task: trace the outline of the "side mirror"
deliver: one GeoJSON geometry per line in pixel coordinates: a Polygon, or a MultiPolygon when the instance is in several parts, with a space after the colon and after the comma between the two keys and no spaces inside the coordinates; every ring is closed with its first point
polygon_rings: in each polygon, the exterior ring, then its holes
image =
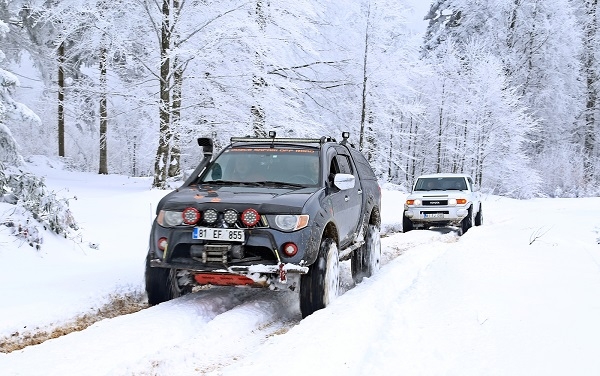
{"type": "Polygon", "coordinates": [[[345,190],[353,188],[355,185],[355,179],[354,175],[348,174],[335,174],[333,182],[336,187],[341,190],[345,190]]]}

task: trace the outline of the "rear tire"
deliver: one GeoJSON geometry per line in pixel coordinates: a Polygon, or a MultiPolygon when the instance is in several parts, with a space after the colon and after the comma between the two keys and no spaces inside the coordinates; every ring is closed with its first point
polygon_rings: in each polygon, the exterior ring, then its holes
{"type": "Polygon", "coordinates": [[[414,227],[412,221],[403,214],[403,232],[405,233],[410,231],[414,229],[414,227]]]}
{"type": "Polygon", "coordinates": [[[148,302],[150,306],[156,305],[181,296],[191,292],[192,287],[191,284],[180,285],[179,280],[182,279],[176,275],[181,272],[179,270],[155,267],[150,267],[150,255],[149,253],[146,259],[145,280],[145,287],[148,298],[148,302]]]}
{"type": "Polygon", "coordinates": [[[361,282],[363,278],[367,278],[372,276],[379,270],[381,261],[381,250],[380,233],[378,227],[371,224],[367,228],[365,243],[353,253],[351,261],[351,270],[353,279],[356,285],[361,282]]]}
{"type": "Polygon", "coordinates": [[[301,275],[300,286],[300,308],[303,319],[318,310],[326,307],[338,296],[340,283],[339,272],[339,254],[336,242],[330,238],[324,238],[321,242],[318,256],[314,264],[310,266],[308,274],[301,275]]]}
{"type": "Polygon", "coordinates": [[[475,226],[479,226],[482,225],[483,221],[482,207],[481,203],[479,209],[479,210],[476,216],[475,217],[475,226]]]}

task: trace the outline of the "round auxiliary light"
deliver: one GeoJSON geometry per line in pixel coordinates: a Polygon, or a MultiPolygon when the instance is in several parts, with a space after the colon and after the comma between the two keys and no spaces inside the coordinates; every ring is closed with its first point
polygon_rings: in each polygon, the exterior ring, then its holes
{"type": "Polygon", "coordinates": [[[298,250],[298,248],[296,244],[289,242],[291,243],[285,243],[283,246],[283,252],[286,256],[291,257],[297,254],[298,250]]]}
{"type": "Polygon", "coordinates": [[[182,214],[183,218],[183,222],[188,225],[192,225],[197,223],[199,221],[200,217],[200,213],[197,209],[192,207],[185,208],[182,214]]]}
{"type": "Polygon", "coordinates": [[[162,252],[163,250],[164,252],[168,245],[168,241],[167,238],[163,237],[162,237],[158,240],[157,245],[158,247],[162,252]]]}
{"type": "Polygon", "coordinates": [[[217,211],[213,209],[208,209],[204,211],[204,221],[211,224],[215,222],[216,222],[218,215],[217,211]]]}
{"type": "Polygon", "coordinates": [[[231,209],[228,209],[224,211],[224,219],[227,224],[232,225],[236,223],[238,218],[238,214],[235,210],[231,209]]]}
{"type": "Polygon", "coordinates": [[[244,210],[241,217],[242,221],[245,225],[250,227],[255,226],[258,222],[260,218],[260,217],[259,213],[254,209],[251,208],[244,210]]]}

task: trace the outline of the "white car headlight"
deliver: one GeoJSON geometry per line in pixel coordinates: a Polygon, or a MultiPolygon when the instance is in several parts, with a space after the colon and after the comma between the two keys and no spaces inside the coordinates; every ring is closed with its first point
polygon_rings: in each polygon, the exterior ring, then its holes
{"type": "Polygon", "coordinates": [[[278,228],[285,231],[293,231],[301,229],[307,226],[309,221],[309,215],[275,215],[275,223],[278,228]]]}
{"type": "Polygon", "coordinates": [[[455,206],[457,204],[457,200],[455,198],[452,198],[448,199],[448,205],[451,206],[455,206]]]}
{"type": "Polygon", "coordinates": [[[421,206],[422,204],[422,200],[420,199],[407,199],[406,201],[406,205],[413,206],[421,206]]]}
{"type": "Polygon", "coordinates": [[[182,212],[178,211],[171,211],[161,210],[157,218],[157,223],[164,227],[171,227],[180,225],[183,223],[183,219],[182,212]]]}

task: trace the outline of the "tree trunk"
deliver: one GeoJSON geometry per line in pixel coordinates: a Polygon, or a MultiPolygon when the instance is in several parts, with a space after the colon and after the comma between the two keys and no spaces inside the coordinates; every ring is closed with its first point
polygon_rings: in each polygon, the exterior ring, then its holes
{"type": "MultiPolygon", "coordinates": [[[[181,102],[183,79],[183,71],[180,66],[176,66],[173,75],[172,113],[172,129],[171,158],[168,171],[168,177],[174,177],[180,175],[181,171],[180,158],[181,160],[180,138],[181,126],[181,102]]],[[[177,63],[177,58],[175,58],[175,63],[177,63]]]]}
{"type": "MultiPolygon", "coordinates": [[[[392,181],[393,171],[392,169],[393,163],[392,164],[393,158],[393,154],[394,144],[393,140],[394,128],[394,119],[392,116],[391,123],[392,132],[390,132],[389,143],[388,167],[388,177],[387,181],[390,182],[392,181]]],[[[402,118],[401,116],[400,123],[400,128],[402,128],[402,118]]]]}
{"type": "MultiPolygon", "coordinates": [[[[173,84],[171,120],[172,132],[173,135],[171,145],[171,156],[168,171],[168,177],[174,177],[181,174],[181,153],[180,144],[181,122],[181,105],[183,78],[183,65],[179,58],[175,56],[173,64],[173,84]]],[[[174,18],[173,29],[176,29],[177,22],[180,9],[180,4],[179,0],[173,0],[173,8],[174,18]]],[[[174,32],[172,36],[174,46],[178,46],[179,42],[179,36],[177,32],[174,32]]]]}
{"type": "Polygon", "coordinates": [[[101,93],[99,113],[100,113],[100,132],[99,145],[100,149],[99,164],[99,174],[108,174],[107,161],[107,49],[103,46],[100,51],[100,59],[99,63],[100,69],[100,89],[101,93]]]}
{"type": "Polygon", "coordinates": [[[170,64],[169,54],[171,42],[170,19],[170,0],[163,0],[162,9],[162,20],[160,50],[160,87],[159,110],[159,141],[155,161],[153,187],[162,188],[166,188],[166,184],[168,169],[170,162],[170,145],[172,138],[170,123],[170,73],[171,69],[170,64]]]}
{"type": "Polygon", "coordinates": [[[64,73],[65,55],[65,51],[64,42],[61,42],[58,48],[58,114],[58,153],[59,157],[65,157],[65,129],[64,106],[64,90],[65,86],[64,73]]]}
{"type": "Polygon", "coordinates": [[[407,159],[406,157],[405,176],[405,181],[409,182],[409,186],[411,186],[412,178],[412,174],[414,174],[414,171],[411,171],[411,165],[414,169],[414,160],[412,155],[413,141],[414,134],[413,133],[413,116],[410,117],[410,122],[408,136],[408,143],[406,153],[407,159]]]}
{"type": "Polygon", "coordinates": [[[596,176],[595,168],[596,124],[595,116],[597,109],[598,92],[596,88],[598,77],[598,73],[595,68],[598,64],[595,57],[596,41],[596,35],[598,31],[597,8],[598,4],[598,0],[586,0],[586,11],[588,19],[585,29],[585,38],[584,47],[585,59],[584,63],[586,80],[586,103],[583,159],[584,175],[584,181],[588,184],[594,183],[596,176]]]}
{"type": "MultiPolygon", "coordinates": [[[[266,137],[267,133],[265,128],[266,126],[265,114],[264,109],[261,104],[261,100],[264,94],[264,88],[268,84],[263,76],[264,75],[263,50],[259,50],[255,52],[255,74],[253,75],[252,90],[255,100],[255,104],[251,106],[252,126],[253,133],[255,137],[266,137]]],[[[260,32],[264,34],[266,30],[267,18],[266,8],[268,5],[267,1],[259,0],[256,3],[256,22],[258,23],[260,32]]]]}
{"type": "Polygon", "coordinates": [[[361,107],[361,118],[360,122],[359,143],[359,150],[363,150],[365,134],[366,111],[367,91],[367,80],[368,82],[367,70],[369,39],[370,15],[370,2],[367,7],[367,23],[365,29],[364,53],[363,60],[363,80],[362,84],[361,107]]]}
{"type": "Polygon", "coordinates": [[[512,11],[511,16],[508,34],[507,37],[507,45],[510,51],[514,46],[515,44],[515,31],[517,20],[517,12],[520,5],[521,0],[514,0],[514,7],[512,11]]]}
{"type": "Polygon", "coordinates": [[[442,166],[441,168],[442,160],[442,149],[443,121],[443,109],[442,106],[439,110],[439,124],[437,138],[437,156],[436,169],[436,173],[441,173],[442,171],[442,166]]]}

